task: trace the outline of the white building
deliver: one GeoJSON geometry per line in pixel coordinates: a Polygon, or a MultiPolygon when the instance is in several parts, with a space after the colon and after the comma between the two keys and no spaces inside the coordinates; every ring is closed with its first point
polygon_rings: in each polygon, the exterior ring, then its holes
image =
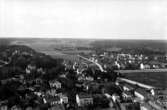
{"type": "Polygon", "coordinates": [[[61,95],[60,98],[61,103],[68,103],[68,97],[65,95],[61,95]]]}
{"type": "Polygon", "coordinates": [[[93,99],[91,95],[87,94],[77,94],[76,97],[76,101],[79,107],[80,106],[84,106],[88,105],[93,104],[93,99]]]}
{"type": "Polygon", "coordinates": [[[49,81],[50,87],[59,89],[60,87],[61,89],[61,83],[60,82],[56,80],[51,80],[53,81],[49,81]]]}

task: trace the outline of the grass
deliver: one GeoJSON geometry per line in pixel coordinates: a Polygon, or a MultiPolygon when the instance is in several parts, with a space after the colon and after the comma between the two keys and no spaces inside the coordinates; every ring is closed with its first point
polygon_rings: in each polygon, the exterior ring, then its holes
{"type": "Polygon", "coordinates": [[[167,73],[165,72],[150,72],[144,73],[144,72],[142,73],[128,73],[126,74],[126,78],[130,79],[131,80],[137,81],[148,85],[154,86],[160,88],[158,87],[163,88],[167,88],[167,73]]]}

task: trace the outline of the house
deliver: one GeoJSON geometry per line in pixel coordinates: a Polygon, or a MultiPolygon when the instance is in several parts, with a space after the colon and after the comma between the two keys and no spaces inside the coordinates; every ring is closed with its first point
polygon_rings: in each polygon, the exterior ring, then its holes
{"type": "Polygon", "coordinates": [[[158,103],[155,101],[148,101],[148,103],[152,108],[154,110],[166,110],[162,108],[164,107],[162,106],[158,103]]]}
{"type": "Polygon", "coordinates": [[[22,110],[20,106],[15,105],[11,107],[11,110],[22,110]]]}
{"type": "Polygon", "coordinates": [[[81,82],[85,80],[85,78],[84,74],[81,74],[77,76],[78,78],[77,77],[78,81],[80,81],[81,82]]]}
{"type": "Polygon", "coordinates": [[[29,64],[26,69],[26,73],[29,74],[36,70],[36,65],[32,64],[29,64]]]}
{"type": "MultiPolygon", "coordinates": [[[[93,105],[96,106],[100,107],[101,108],[108,108],[109,104],[112,104],[109,102],[112,102],[110,99],[111,96],[108,94],[103,95],[105,94],[94,94],[92,95],[93,99],[93,105]]],[[[112,105],[110,106],[113,106],[113,102],[112,105]]]]}
{"type": "Polygon", "coordinates": [[[43,102],[46,104],[47,103],[51,105],[52,106],[56,105],[57,104],[61,104],[60,97],[56,96],[52,97],[53,96],[46,97],[46,96],[43,98],[43,102]]]}
{"type": "Polygon", "coordinates": [[[49,81],[49,84],[51,88],[57,88],[57,89],[61,88],[61,83],[60,82],[56,80],[51,80],[53,81],[49,81]]]}
{"type": "Polygon", "coordinates": [[[149,64],[145,64],[141,63],[140,65],[140,69],[150,69],[151,68],[149,64]]]}
{"type": "Polygon", "coordinates": [[[164,107],[165,108],[167,108],[167,99],[164,98],[164,99],[157,100],[157,103],[164,107]]]}
{"type": "Polygon", "coordinates": [[[134,89],[134,87],[130,86],[130,85],[125,83],[123,87],[123,90],[126,91],[130,91],[134,89]]]}
{"type": "Polygon", "coordinates": [[[44,81],[40,78],[36,78],[35,81],[36,84],[42,84],[43,82],[44,81]]]}
{"type": "Polygon", "coordinates": [[[148,92],[141,88],[137,88],[134,93],[136,97],[140,98],[141,102],[142,101],[148,98],[148,94],[150,94],[148,92]]]}
{"type": "Polygon", "coordinates": [[[133,95],[132,92],[128,91],[124,91],[123,94],[124,99],[127,101],[133,100],[132,99],[133,95]]]}
{"type": "Polygon", "coordinates": [[[8,106],[6,105],[0,105],[0,110],[8,110],[8,106]]]}
{"type": "Polygon", "coordinates": [[[49,90],[45,93],[48,95],[53,96],[57,95],[56,89],[50,89],[52,90],[49,90]]]}
{"type": "Polygon", "coordinates": [[[114,103],[115,102],[120,100],[120,96],[117,94],[113,94],[111,97],[114,103]]]}
{"type": "Polygon", "coordinates": [[[24,109],[26,110],[32,110],[34,109],[30,106],[29,106],[24,109]]]}
{"type": "Polygon", "coordinates": [[[49,110],[65,110],[65,108],[63,104],[55,104],[55,105],[48,109],[49,110]]]}
{"type": "Polygon", "coordinates": [[[157,65],[155,64],[151,66],[155,69],[159,69],[160,68],[159,65],[157,65]]]}
{"type": "Polygon", "coordinates": [[[80,106],[86,106],[92,104],[93,104],[93,99],[92,95],[88,94],[77,94],[76,97],[76,101],[79,107],[80,106]]]}
{"type": "Polygon", "coordinates": [[[157,102],[163,106],[167,108],[167,89],[158,89],[160,90],[155,90],[155,95],[157,98],[157,102]]]}
{"type": "Polygon", "coordinates": [[[95,79],[93,77],[89,76],[85,78],[87,79],[85,80],[89,81],[93,81],[95,79]]]}
{"type": "Polygon", "coordinates": [[[140,110],[140,104],[136,102],[137,103],[121,103],[120,108],[121,106],[121,110],[140,110]]]}
{"type": "Polygon", "coordinates": [[[61,103],[66,103],[67,104],[68,103],[68,99],[67,95],[64,94],[60,96],[60,99],[61,103]]]}
{"type": "Polygon", "coordinates": [[[0,101],[0,110],[8,110],[8,105],[7,107],[8,100],[4,100],[6,101],[0,101]]]}
{"type": "Polygon", "coordinates": [[[45,70],[44,72],[43,68],[38,68],[37,71],[38,73],[45,74],[45,70]]]}
{"type": "Polygon", "coordinates": [[[43,96],[43,93],[41,92],[34,92],[34,94],[40,97],[41,96],[43,96]]]}

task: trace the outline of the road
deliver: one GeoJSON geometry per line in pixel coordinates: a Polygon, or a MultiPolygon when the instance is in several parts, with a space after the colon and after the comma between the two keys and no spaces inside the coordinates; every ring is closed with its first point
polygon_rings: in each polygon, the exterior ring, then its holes
{"type": "Polygon", "coordinates": [[[105,71],[101,65],[100,64],[89,59],[80,55],[76,55],[79,57],[92,63],[93,63],[98,66],[101,72],[104,72],[105,71]]]}

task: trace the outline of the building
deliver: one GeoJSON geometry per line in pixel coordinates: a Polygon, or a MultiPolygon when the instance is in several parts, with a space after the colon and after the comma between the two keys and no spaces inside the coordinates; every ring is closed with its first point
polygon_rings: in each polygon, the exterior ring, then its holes
{"type": "Polygon", "coordinates": [[[120,99],[120,96],[117,94],[113,94],[111,97],[113,101],[113,102],[117,102],[118,101],[119,103],[120,99]]]}
{"type": "Polygon", "coordinates": [[[140,69],[150,69],[151,68],[149,64],[145,64],[141,63],[140,65],[140,69]]]}
{"type": "Polygon", "coordinates": [[[141,101],[143,101],[148,98],[148,94],[150,93],[147,93],[144,89],[140,88],[137,88],[134,93],[136,97],[140,98],[141,101]]]}
{"type": "Polygon", "coordinates": [[[147,103],[140,103],[140,109],[143,110],[153,110],[153,108],[147,103]]]}
{"type": "Polygon", "coordinates": [[[26,69],[26,74],[29,74],[35,71],[36,71],[36,65],[32,64],[29,64],[26,69]]]}
{"type": "Polygon", "coordinates": [[[6,105],[0,105],[0,110],[8,110],[8,106],[6,105]]]}
{"type": "Polygon", "coordinates": [[[51,96],[49,97],[45,97],[43,98],[43,102],[46,104],[47,103],[51,105],[52,106],[56,105],[57,104],[61,104],[60,99],[61,98],[57,96],[53,97],[51,96]]]}
{"type": "Polygon", "coordinates": [[[149,105],[154,109],[152,110],[156,109],[154,110],[166,110],[162,107],[164,106],[162,106],[155,101],[148,101],[149,105]]]}
{"type": "Polygon", "coordinates": [[[44,81],[40,78],[36,78],[35,81],[36,84],[42,84],[43,82],[44,81]]]}
{"type": "Polygon", "coordinates": [[[51,88],[57,88],[57,89],[61,88],[61,83],[60,82],[56,80],[51,80],[53,81],[49,81],[49,84],[51,88]]]}
{"type": "Polygon", "coordinates": [[[162,100],[157,100],[157,103],[161,105],[162,107],[167,108],[167,99],[160,99],[162,100]]]}
{"type": "Polygon", "coordinates": [[[20,106],[15,105],[11,107],[11,110],[22,110],[20,106]]]}
{"type": "Polygon", "coordinates": [[[49,110],[65,110],[65,107],[61,104],[55,104],[55,105],[48,109],[49,110]]]}
{"type": "Polygon", "coordinates": [[[85,106],[93,104],[93,97],[89,94],[77,94],[76,97],[76,101],[79,107],[80,106],[85,106]]]}
{"type": "Polygon", "coordinates": [[[162,89],[160,90],[155,90],[155,97],[157,97],[157,102],[162,106],[166,108],[167,108],[167,89],[162,89]]]}
{"type": "Polygon", "coordinates": [[[124,91],[122,95],[123,95],[124,99],[124,100],[128,100],[129,101],[133,99],[133,95],[132,92],[128,91],[124,91]]]}
{"type": "Polygon", "coordinates": [[[57,94],[56,89],[51,89],[47,91],[46,90],[46,94],[52,96],[56,96],[57,94]]]}
{"type": "MultiPolygon", "coordinates": [[[[126,84],[127,83],[123,84],[123,89],[124,91],[131,91],[131,90],[134,90],[134,87],[130,86],[129,84],[126,84]]],[[[122,82],[121,82],[122,83],[122,82]]],[[[124,83],[124,82],[123,83],[124,83]]]]}
{"type": "Polygon", "coordinates": [[[138,103],[121,103],[121,107],[120,105],[121,109],[122,110],[140,110],[140,104],[138,103]]]}
{"type": "Polygon", "coordinates": [[[60,99],[61,103],[65,103],[66,105],[68,103],[68,99],[67,95],[64,95],[64,94],[60,96],[60,99]]]}

